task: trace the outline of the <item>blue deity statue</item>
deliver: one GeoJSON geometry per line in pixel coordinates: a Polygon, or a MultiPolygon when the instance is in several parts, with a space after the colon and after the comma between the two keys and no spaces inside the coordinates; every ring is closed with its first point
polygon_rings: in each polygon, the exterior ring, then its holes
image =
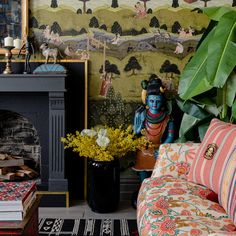
{"type": "Polygon", "coordinates": [[[142,100],[144,105],[138,108],[135,113],[134,122],[134,132],[138,135],[145,135],[148,140],[152,142],[153,147],[148,147],[137,152],[135,165],[133,169],[138,171],[141,181],[150,175],[155,163],[156,159],[158,156],[158,149],[161,143],[169,143],[173,142],[174,138],[174,125],[173,120],[170,115],[167,106],[165,95],[165,90],[160,79],[154,74],[147,80],[142,81],[141,85],[143,90],[142,91],[142,100]]]}

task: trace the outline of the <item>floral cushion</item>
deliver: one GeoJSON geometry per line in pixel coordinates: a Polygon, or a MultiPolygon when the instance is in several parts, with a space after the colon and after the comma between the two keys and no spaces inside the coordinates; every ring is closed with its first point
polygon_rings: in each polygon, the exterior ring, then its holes
{"type": "Polygon", "coordinates": [[[144,180],[140,189],[138,200],[138,206],[137,219],[140,236],[153,235],[151,236],[168,235],[179,235],[183,236],[192,235],[206,235],[218,231],[231,231],[235,230],[235,227],[230,219],[229,219],[224,210],[218,203],[212,202],[206,199],[207,195],[212,191],[194,183],[188,182],[184,179],[168,177],[169,176],[163,176],[159,178],[149,178],[144,180]]]}
{"type": "Polygon", "coordinates": [[[200,144],[196,143],[188,143],[182,144],[178,143],[173,143],[171,144],[162,144],[159,149],[159,155],[154,168],[152,175],[152,177],[159,177],[163,175],[169,175],[173,177],[179,177],[184,178],[188,178],[186,177],[190,169],[190,166],[195,156],[196,151],[200,144]]]}

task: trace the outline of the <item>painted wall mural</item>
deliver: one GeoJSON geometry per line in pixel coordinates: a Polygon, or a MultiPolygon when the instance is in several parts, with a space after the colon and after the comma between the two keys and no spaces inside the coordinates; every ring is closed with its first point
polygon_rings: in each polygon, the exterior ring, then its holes
{"type": "Polygon", "coordinates": [[[30,22],[31,32],[35,39],[35,43],[38,48],[43,42],[47,42],[51,47],[58,47],[64,58],[85,60],[90,59],[89,78],[89,102],[94,109],[90,109],[90,121],[91,125],[112,122],[111,114],[116,118],[120,114],[118,123],[132,121],[133,114],[130,110],[135,109],[135,105],[141,102],[140,96],[141,90],[140,81],[149,78],[151,74],[157,74],[163,81],[170,94],[175,94],[178,84],[178,79],[181,72],[193,53],[201,36],[208,25],[209,21],[206,15],[198,12],[196,8],[227,5],[228,6],[236,6],[236,0],[128,0],[46,0],[30,0],[30,22]],[[119,105],[115,105],[111,100],[111,96],[119,98],[119,105]],[[113,113],[106,113],[112,107],[113,113]]]}

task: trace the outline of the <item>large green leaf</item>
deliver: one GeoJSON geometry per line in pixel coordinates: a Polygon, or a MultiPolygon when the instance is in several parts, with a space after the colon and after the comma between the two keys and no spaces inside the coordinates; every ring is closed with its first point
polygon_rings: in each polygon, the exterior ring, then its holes
{"type": "Polygon", "coordinates": [[[228,107],[226,103],[226,95],[227,93],[226,86],[225,86],[222,88],[217,89],[217,106],[219,110],[220,114],[220,119],[225,119],[227,114],[228,107]]]}
{"type": "Polygon", "coordinates": [[[210,84],[215,87],[223,87],[230,74],[236,65],[235,54],[236,56],[236,12],[232,11],[227,13],[222,16],[220,21],[216,27],[213,35],[211,40],[209,41],[208,52],[206,71],[207,71],[207,78],[210,84]]]}
{"type": "Polygon", "coordinates": [[[236,100],[235,100],[232,106],[232,115],[231,120],[236,121],[236,100]]]}
{"type": "Polygon", "coordinates": [[[214,32],[215,27],[208,35],[201,44],[197,51],[190,61],[185,67],[181,75],[179,84],[178,91],[179,94],[182,99],[187,100],[193,97],[209,90],[212,88],[207,79],[206,72],[207,61],[208,53],[207,55],[208,45],[214,33],[214,32]]]}
{"type": "Polygon", "coordinates": [[[183,137],[193,128],[194,124],[195,126],[198,122],[200,120],[195,117],[189,115],[185,113],[182,118],[182,119],[179,131],[179,136],[181,137],[183,137]]]}
{"type": "Polygon", "coordinates": [[[227,86],[226,100],[226,104],[230,107],[232,106],[236,95],[236,73],[234,72],[232,72],[229,78],[228,78],[226,86],[227,86]]]}
{"type": "Polygon", "coordinates": [[[203,8],[201,9],[210,19],[215,21],[219,21],[222,16],[226,13],[232,11],[232,8],[226,7],[206,7],[208,8],[203,8]]]}
{"type": "Polygon", "coordinates": [[[214,116],[204,117],[206,118],[201,119],[191,116],[187,114],[184,114],[182,119],[180,128],[179,133],[180,139],[185,140],[196,141],[202,140],[203,136],[204,138],[205,133],[210,121],[214,116]]]}
{"type": "Polygon", "coordinates": [[[202,141],[209,126],[209,125],[208,121],[207,123],[203,123],[203,124],[198,126],[198,131],[200,140],[202,141]]]}
{"type": "Polygon", "coordinates": [[[217,117],[219,115],[219,111],[216,104],[216,97],[214,96],[208,95],[208,98],[207,95],[204,97],[199,98],[199,97],[196,99],[191,99],[191,101],[196,102],[194,103],[202,105],[207,112],[212,114],[217,117]]]}
{"type": "Polygon", "coordinates": [[[185,113],[194,117],[198,119],[203,119],[210,116],[210,114],[205,110],[198,105],[190,101],[185,101],[185,102],[179,99],[176,99],[177,103],[181,110],[185,112],[185,113]]]}

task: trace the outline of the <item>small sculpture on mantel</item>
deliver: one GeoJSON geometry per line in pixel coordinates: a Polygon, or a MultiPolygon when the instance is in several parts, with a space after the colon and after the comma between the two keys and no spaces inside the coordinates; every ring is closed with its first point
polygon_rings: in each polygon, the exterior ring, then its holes
{"type": "Polygon", "coordinates": [[[58,55],[59,53],[62,58],[62,54],[61,56],[59,49],[58,51],[58,48],[50,48],[47,43],[43,43],[42,45],[41,43],[40,49],[42,50],[42,54],[45,58],[46,59],[45,64],[47,64],[50,57],[52,57],[54,61],[54,64],[56,64],[58,55]]]}
{"type": "Polygon", "coordinates": [[[29,36],[27,36],[25,41],[20,49],[18,55],[18,59],[19,57],[20,56],[22,51],[25,50],[25,55],[24,72],[22,73],[26,74],[30,74],[31,73],[30,60],[32,54],[33,54],[35,58],[34,47],[29,36]]]}

